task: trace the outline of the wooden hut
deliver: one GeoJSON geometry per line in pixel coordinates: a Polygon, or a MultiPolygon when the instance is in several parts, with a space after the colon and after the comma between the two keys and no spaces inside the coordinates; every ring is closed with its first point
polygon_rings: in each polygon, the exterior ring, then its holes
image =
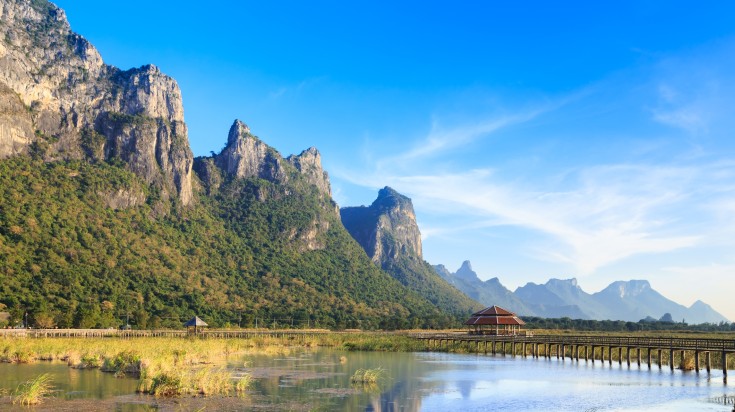
{"type": "Polygon", "coordinates": [[[189,334],[196,334],[200,332],[202,328],[208,327],[208,324],[202,320],[197,316],[196,316],[184,324],[189,334]]]}
{"type": "Polygon", "coordinates": [[[525,322],[514,313],[497,306],[491,306],[473,314],[464,324],[470,326],[470,334],[515,335],[519,333],[525,322]]]}

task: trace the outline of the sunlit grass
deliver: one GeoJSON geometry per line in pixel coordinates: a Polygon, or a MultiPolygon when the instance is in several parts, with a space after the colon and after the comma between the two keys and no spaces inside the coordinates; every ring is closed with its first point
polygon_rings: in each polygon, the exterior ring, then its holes
{"type": "Polygon", "coordinates": [[[51,384],[51,376],[48,374],[42,374],[35,378],[20,384],[15,391],[12,400],[13,405],[18,404],[25,406],[36,405],[42,403],[44,397],[48,396],[52,393],[53,387],[51,384]]]}

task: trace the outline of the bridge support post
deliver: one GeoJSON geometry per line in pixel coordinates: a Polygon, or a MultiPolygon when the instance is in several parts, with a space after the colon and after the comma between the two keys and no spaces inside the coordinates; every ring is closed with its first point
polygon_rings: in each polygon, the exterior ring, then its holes
{"type": "Polygon", "coordinates": [[[710,374],[711,370],[711,353],[708,351],[707,350],[705,357],[705,361],[707,373],[710,374]]]}
{"type": "Polygon", "coordinates": [[[641,347],[637,347],[639,348],[636,348],[637,354],[637,366],[640,367],[641,363],[641,347]]]}
{"type": "Polygon", "coordinates": [[[612,365],[613,359],[613,348],[612,346],[608,346],[608,361],[610,366],[612,365]]]}
{"type": "Polygon", "coordinates": [[[626,358],[627,366],[629,367],[631,363],[631,355],[630,357],[631,352],[631,348],[629,347],[627,347],[626,350],[626,358]]]}
{"type": "Polygon", "coordinates": [[[550,344],[548,343],[546,343],[544,344],[545,348],[545,356],[546,358],[550,358],[551,356],[550,348],[550,344]]]}
{"type": "Polygon", "coordinates": [[[722,364],[723,376],[726,381],[727,377],[727,352],[723,351],[722,354],[722,364]]]}
{"type": "Polygon", "coordinates": [[[527,357],[527,347],[526,342],[523,342],[522,345],[522,355],[524,358],[527,357]]]}
{"type": "Polygon", "coordinates": [[[622,357],[623,351],[623,347],[621,346],[622,347],[618,347],[618,357],[619,365],[623,365],[622,364],[623,355],[622,357]]]}
{"type": "Polygon", "coordinates": [[[659,369],[662,369],[663,356],[663,352],[661,348],[658,348],[658,365],[659,369]]]}
{"type": "Polygon", "coordinates": [[[493,339],[492,344],[492,355],[495,355],[496,353],[496,343],[493,339]]]}
{"type": "Polygon", "coordinates": [[[484,354],[487,354],[487,350],[488,342],[486,339],[484,342],[484,354]]]}
{"type": "Polygon", "coordinates": [[[699,351],[695,351],[694,353],[695,359],[695,369],[696,373],[699,373],[700,369],[700,353],[699,351]]]}
{"type": "Polygon", "coordinates": [[[669,350],[669,362],[670,370],[673,371],[674,369],[674,352],[673,348],[669,350]]]}
{"type": "Polygon", "coordinates": [[[650,348],[647,348],[647,360],[648,368],[651,369],[652,358],[651,353],[652,348],[648,347],[650,348]]]}
{"type": "Polygon", "coordinates": [[[685,370],[685,352],[683,349],[680,353],[680,368],[681,370],[685,370]]]}
{"type": "Polygon", "coordinates": [[[589,357],[588,359],[588,350],[589,348],[586,344],[584,347],[584,357],[585,361],[588,361],[589,357]]]}

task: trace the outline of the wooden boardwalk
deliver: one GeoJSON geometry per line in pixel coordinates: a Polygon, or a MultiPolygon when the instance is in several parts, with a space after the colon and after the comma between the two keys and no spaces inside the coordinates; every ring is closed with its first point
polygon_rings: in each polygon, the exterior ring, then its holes
{"type": "Polygon", "coordinates": [[[475,335],[454,333],[444,334],[419,333],[409,335],[414,338],[426,341],[428,350],[444,350],[460,347],[471,352],[527,356],[564,359],[607,362],[611,365],[615,358],[620,365],[624,361],[629,365],[634,361],[639,367],[644,361],[650,369],[655,362],[660,369],[667,363],[673,372],[678,358],[680,369],[693,369],[697,372],[704,368],[709,374],[714,364],[722,368],[723,374],[726,380],[728,354],[735,353],[735,340],[729,339],[675,338],[618,336],[533,335],[529,336],[475,335]],[[687,365],[687,359],[693,360],[694,366],[687,365]]]}
{"type": "Polygon", "coordinates": [[[267,337],[301,341],[313,336],[340,333],[322,330],[251,330],[209,329],[200,331],[195,335],[189,333],[185,330],[170,329],[150,330],[89,329],[88,329],[0,329],[0,339],[4,337],[45,338],[133,338],[156,337],[178,337],[183,338],[193,336],[201,338],[239,338],[243,339],[261,337],[267,337]]]}

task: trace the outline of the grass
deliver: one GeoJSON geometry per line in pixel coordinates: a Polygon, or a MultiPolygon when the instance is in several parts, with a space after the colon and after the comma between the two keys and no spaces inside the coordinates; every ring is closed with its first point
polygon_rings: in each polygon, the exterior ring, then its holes
{"type": "MultiPolygon", "coordinates": [[[[222,366],[229,355],[266,355],[277,356],[288,355],[296,348],[329,347],[351,351],[421,352],[427,350],[427,342],[409,338],[406,333],[322,333],[305,336],[300,339],[287,339],[266,335],[245,339],[194,339],[157,337],[126,339],[102,338],[43,338],[33,339],[10,337],[0,338],[0,362],[29,363],[47,360],[60,360],[75,368],[98,368],[119,377],[138,378],[138,392],[162,396],[243,394],[247,391],[252,381],[249,375],[234,376],[222,366]]],[[[649,332],[623,333],[535,330],[536,335],[555,334],[606,336],[692,337],[691,333],[649,332]]],[[[357,370],[352,378],[355,383],[366,384],[375,377],[380,380],[385,371],[379,368],[375,370],[357,370]]],[[[453,344],[447,342],[438,350],[458,353],[476,352],[485,349],[457,342],[453,344]]],[[[735,335],[724,333],[696,333],[699,338],[733,339],[735,335]]],[[[720,354],[712,352],[713,369],[720,363],[720,354]]],[[[728,358],[728,369],[735,369],[735,355],[728,358]]],[[[668,350],[663,355],[663,364],[668,364],[668,350]]],[[[595,358],[600,359],[600,348],[596,349],[595,358]]],[[[619,359],[619,353],[615,349],[614,360],[619,359]]],[[[680,353],[674,353],[679,366],[680,353]]],[[[347,363],[347,357],[341,357],[340,363],[347,363]]],[[[520,345],[516,345],[517,353],[522,350],[520,345]]],[[[692,360],[686,359],[688,368],[692,360]]],[[[655,352],[654,361],[658,358],[655,352]]]]}
{"type": "Polygon", "coordinates": [[[51,384],[51,378],[49,374],[42,374],[34,379],[24,382],[19,385],[14,393],[12,401],[13,405],[18,404],[25,406],[36,405],[42,403],[44,397],[48,396],[52,393],[53,387],[51,384]]]}
{"type": "Polygon", "coordinates": [[[354,372],[350,380],[354,384],[378,384],[386,378],[387,374],[385,369],[378,367],[379,368],[365,369],[359,369],[354,372]]]}

